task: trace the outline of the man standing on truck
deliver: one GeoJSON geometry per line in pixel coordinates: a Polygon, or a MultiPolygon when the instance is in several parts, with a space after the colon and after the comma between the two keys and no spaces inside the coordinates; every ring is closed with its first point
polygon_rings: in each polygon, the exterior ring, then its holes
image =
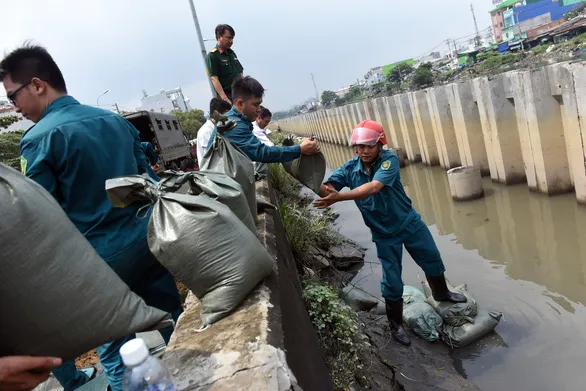
{"type": "Polygon", "coordinates": [[[233,81],[243,75],[243,68],[235,52],[231,49],[235,35],[234,29],[229,24],[219,24],[215,29],[215,34],[217,41],[217,45],[208,54],[206,58],[206,66],[213,85],[220,98],[232,104],[232,93],[231,88],[233,81]]]}
{"type": "Polygon", "coordinates": [[[197,133],[196,151],[197,155],[198,164],[201,164],[207,150],[208,144],[212,133],[216,125],[211,121],[211,117],[214,112],[218,112],[219,114],[223,115],[230,110],[231,106],[228,102],[222,99],[213,97],[210,102],[209,111],[210,120],[209,118],[200,128],[197,133]]]}
{"type": "MultiPolygon", "coordinates": [[[[304,139],[300,145],[286,146],[269,146],[262,143],[253,133],[253,123],[258,117],[265,89],[256,79],[248,76],[235,80],[232,86],[232,91],[234,100],[234,104],[231,110],[226,113],[227,118],[236,121],[236,126],[223,134],[226,138],[239,148],[253,161],[266,163],[291,161],[297,158],[302,154],[307,155],[312,155],[316,154],[321,150],[316,140],[304,139]]],[[[214,129],[208,147],[212,144],[216,133],[216,129],[214,129]]]]}
{"type": "MultiPolygon", "coordinates": [[[[121,209],[114,209],[105,192],[105,181],[112,178],[144,173],[148,165],[137,130],[126,119],[112,112],[81,104],[68,94],[62,73],[48,52],[40,46],[26,45],[8,54],[0,63],[0,77],[8,98],[19,113],[36,124],[23,135],[20,145],[21,172],[47,189],[62,207],[69,218],[104,260],[134,292],[143,298],[147,304],[171,313],[176,320],[182,310],[174,278],[160,264],[149,250],[146,237],[148,218],[137,218],[141,204],[121,209]]],[[[130,335],[96,348],[108,378],[112,391],[121,391],[124,367],[119,354],[119,347],[135,335],[130,335]]],[[[69,361],[54,369],[53,372],[66,391],[74,390],[90,380],[86,374],[76,370],[74,361],[69,361]]],[[[160,332],[168,342],[172,330],[170,328],[160,332]]]]}
{"type": "Polygon", "coordinates": [[[372,239],[376,245],[378,258],[382,265],[383,276],[381,283],[382,294],[385,299],[387,316],[390,323],[392,336],[402,345],[409,345],[411,341],[403,326],[402,314],[403,308],[402,256],[403,244],[415,261],[424,271],[435,301],[467,302],[465,295],[448,291],[444,275],[445,268],[438,249],[429,230],[419,215],[412,206],[400,180],[400,170],[398,157],[394,152],[381,149],[386,142],[383,126],[374,121],[366,120],[356,126],[352,133],[351,144],[355,147],[358,156],[348,161],[335,171],[320,188],[319,195],[323,197],[313,203],[317,208],[325,208],[339,201],[354,200],[372,234],[372,239]],[[339,193],[343,187],[349,187],[350,191],[339,193]]]}

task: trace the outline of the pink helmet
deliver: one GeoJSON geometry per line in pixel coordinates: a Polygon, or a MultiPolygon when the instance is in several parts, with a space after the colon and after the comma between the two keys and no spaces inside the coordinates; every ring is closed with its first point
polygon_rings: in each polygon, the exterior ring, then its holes
{"type": "Polygon", "coordinates": [[[382,125],[377,122],[370,120],[364,120],[357,125],[353,130],[350,142],[350,145],[353,146],[362,144],[365,145],[374,145],[379,142],[383,145],[386,145],[387,143],[384,131],[382,125]]]}

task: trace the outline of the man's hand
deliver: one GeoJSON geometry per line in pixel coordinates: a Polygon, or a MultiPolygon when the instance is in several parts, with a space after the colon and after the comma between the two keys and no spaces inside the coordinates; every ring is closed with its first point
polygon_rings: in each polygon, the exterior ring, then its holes
{"type": "Polygon", "coordinates": [[[320,189],[320,196],[324,191],[328,194],[313,202],[314,206],[320,209],[323,209],[337,202],[342,200],[340,193],[334,189],[331,185],[323,185],[320,189]]]}
{"type": "Polygon", "coordinates": [[[31,390],[44,381],[49,377],[50,370],[56,367],[62,363],[61,358],[49,357],[13,356],[0,357],[0,391],[27,391],[31,390]]]}
{"type": "Polygon", "coordinates": [[[300,145],[302,155],[314,155],[320,152],[320,147],[317,141],[306,138],[305,138],[300,145]]]}

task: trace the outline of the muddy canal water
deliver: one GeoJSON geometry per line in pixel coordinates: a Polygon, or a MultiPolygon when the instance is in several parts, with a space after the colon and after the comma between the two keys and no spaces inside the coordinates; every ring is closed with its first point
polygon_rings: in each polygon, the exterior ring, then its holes
{"type": "MultiPolygon", "coordinates": [[[[586,247],[586,208],[577,205],[573,194],[551,197],[529,192],[527,185],[507,186],[494,184],[488,179],[483,180],[486,196],[479,200],[459,204],[451,200],[446,173],[442,168],[413,164],[401,170],[402,182],[415,207],[430,228],[446,264],[448,278],[455,284],[466,283],[482,309],[503,311],[504,317],[493,335],[472,346],[453,350],[452,355],[462,374],[486,391],[518,390],[586,390],[586,247]]],[[[341,215],[336,223],[341,233],[355,240],[367,248],[366,263],[353,281],[369,292],[380,297],[381,269],[370,233],[353,201],[334,205],[334,210],[341,215]]],[[[332,169],[355,155],[350,148],[322,143],[322,148],[332,169]]],[[[419,287],[423,274],[404,250],[403,277],[405,283],[419,287]]]]}

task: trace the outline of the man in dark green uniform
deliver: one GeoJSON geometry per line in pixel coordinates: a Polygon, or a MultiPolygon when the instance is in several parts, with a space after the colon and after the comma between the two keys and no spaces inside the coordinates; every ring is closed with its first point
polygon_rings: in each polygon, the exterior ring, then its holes
{"type": "Polygon", "coordinates": [[[206,59],[206,65],[213,85],[220,98],[232,104],[232,96],[231,87],[234,80],[243,75],[243,68],[237,57],[235,52],[231,48],[235,34],[234,29],[229,25],[225,24],[221,24],[216,27],[215,32],[217,43],[216,47],[209,52],[206,59]]]}

